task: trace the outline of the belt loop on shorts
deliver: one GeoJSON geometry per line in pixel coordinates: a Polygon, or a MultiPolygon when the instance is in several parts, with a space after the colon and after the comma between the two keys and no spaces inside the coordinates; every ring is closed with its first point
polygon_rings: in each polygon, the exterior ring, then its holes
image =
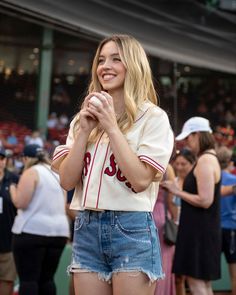
{"type": "Polygon", "coordinates": [[[115,211],[110,211],[111,216],[110,214],[111,221],[110,219],[111,225],[112,226],[116,225],[115,224],[115,213],[116,215],[115,211]]]}
{"type": "Polygon", "coordinates": [[[86,224],[89,224],[90,222],[90,218],[91,210],[85,210],[85,220],[86,224]]]}

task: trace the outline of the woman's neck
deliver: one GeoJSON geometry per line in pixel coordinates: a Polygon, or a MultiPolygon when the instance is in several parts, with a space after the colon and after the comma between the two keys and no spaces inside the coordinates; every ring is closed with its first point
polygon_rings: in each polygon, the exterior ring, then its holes
{"type": "Polygon", "coordinates": [[[113,101],[115,112],[117,116],[118,117],[119,117],[124,113],[125,109],[124,97],[124,93],[122,92],[116,92],[112,93],[108,93],[112,96],[113,100],[113,101]]]}

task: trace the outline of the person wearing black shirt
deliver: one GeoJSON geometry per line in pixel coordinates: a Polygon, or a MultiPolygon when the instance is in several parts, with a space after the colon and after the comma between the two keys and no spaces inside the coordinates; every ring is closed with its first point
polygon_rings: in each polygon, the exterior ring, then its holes
{"type": "Polygon", "coordinates": [[[16,270],[12,250],[12,235],[11,230],[16,213],[16,209],[12,203],[9,188],[11,184],[17,184],[19,177],[6,169],[6,163],[7,159],[5,150],[2,148],[0,148],[0,295],[11,295],[13,291],[14,282],[16,278],[16,270]]]}

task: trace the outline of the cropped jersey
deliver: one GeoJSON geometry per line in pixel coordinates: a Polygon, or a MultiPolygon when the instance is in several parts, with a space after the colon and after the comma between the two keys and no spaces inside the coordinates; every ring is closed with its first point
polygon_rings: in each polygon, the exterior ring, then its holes
{"type": "MultiPolygon", "coordinates": [[[[135,192],[117,165],[115,157],[110,146],[109,139],[104,131],[100,136],[95,144],[89,145],[84,156],[84,166],[82,180],[76,187],[71,205],[71,209],[81,210],[85,209],[104,210],[139,211],[152,211],[156,200],[159,186],[159,181],[153,181],[146,190],[138,193],[135,192]]],[[[137,117],[132,127],[125,136],[131,148],[141,161],[145,162],[154,167],[159,173],[164,174],[172,152],[174,139],[172,130],[166,113],[160,108],[149,102],[145,102],[139,109],[137,117]]],[[[68,153],[74,142],[73,129],[75,118],[71,123],[66,145],[59,146],[55,149],[52,166],[53,170],[57,171],[61,162],[68,153]]]]}

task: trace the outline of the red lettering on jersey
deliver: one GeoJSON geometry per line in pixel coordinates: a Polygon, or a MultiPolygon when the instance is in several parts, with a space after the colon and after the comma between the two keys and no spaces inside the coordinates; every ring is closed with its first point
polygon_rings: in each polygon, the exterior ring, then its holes
{"type": "Polygon", "coordinates": [[[118,180],[122,182],[126,181],[126,177],[122,175],[122,173],[120,169],[118,169],[117,174],[118,175],[116,175],[118,180]]]}
{"type": "Polygon", "coordinates": [[[110,166],[108,167],[104,170],[104,174],[109,175],[107,176],[112,176],[116,175],[117,179],[121,182],[125,182],[125,185],[129,188],[134,192],[136,193],[133,189],[131,185],[127,180],[125,176],[124,176],[119,168],[117,170],[117,164],[116,164],[114,155],[112,154],[110,157],[110,166]]]}
{"type": "Polygon", "coordinates": [[[84,156],[84,176],[87,176],[88,172],[88,169],[91,162],[91,154],[88,152],[86,152],[84,156]]]}
{"type": "Polygon", "coordinates": [[[116,170],[116,164],[114,155],[112,154],[110,157],[110,167],[108,167],[104,170],[104,174],[107,174],[109,176],[114,176],[116,173],[117,168],[116,170]]]}

